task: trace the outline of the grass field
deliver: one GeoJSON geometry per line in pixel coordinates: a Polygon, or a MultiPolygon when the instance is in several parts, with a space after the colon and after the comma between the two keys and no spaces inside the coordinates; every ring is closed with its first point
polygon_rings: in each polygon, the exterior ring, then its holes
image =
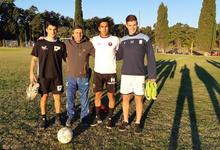
{"type": "MultiPolygon", "coordinates": [[[[157,59],[158,99],[154,102],[144,101],[144,109],[142,121],[143,131],[140,135],[135,134],[132,128],[128,132],[122,133],[117,130],[117,127],[110,131],[103,126],[91,127],[84,129],[80,128],[78,119],[72,126],[74,137],[71,143],[63,145],[57,141],[56,135],[59,128],[51,125],[45,130],[37,129],[39,112],[39,95],[35,101],[27,101],[25,90],[29,83],[29,77],[30,49],[12,49],[0,48],[0,149],[55,149],[59,150],[66,149],[156,149],[220,149],[220,57],[205,57],[173,55],[156,55],[157,59]]],[[[116,96],[117,102],[117,106],[114,115],[116,123],[120,119],[122,112],[120,95],[118,92],[116,96]]],[[[131,126],[133,126],[135,119],[134,101],[131,99],[131,107],[130,118],[131,126]]],[[[53,102],[51,99],[48,103],[48,115],[52,124],[53,119],[53,102]]],[[[63,117],[65,122],[65,107],[66,97],[63,93],[62,105],[63,117]]],[[[91,91],[91,104],[93,100],[93,94],[91,91]]]]}

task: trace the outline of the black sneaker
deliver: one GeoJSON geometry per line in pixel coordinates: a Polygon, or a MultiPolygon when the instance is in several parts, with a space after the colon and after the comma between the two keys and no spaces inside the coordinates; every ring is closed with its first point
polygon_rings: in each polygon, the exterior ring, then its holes
{"type": "Polygon", "coordinates": [[[85,117],[81,119],[81,127],[85,128],[88,127],[89,127],[88,119],[89,118],[85,117]]]}
{"type": "Polygon", "coordinates": [[[134,128],[135,133],[141,133],[142,132],[142,128],[141,128],[140,124],[135,124],[135,130],[134,128]]]}
{"type": "Polygon", "coordinates": [[[57,126],[61,126],[62,125],[61,122],[61,118],[56,116],[55,119],[55,125],[57,126]]]}
{"type": "Polygon", "coordinates": [[[92,123],[91,126],[97,126],[97,125],[102,123],[102,120],[96,116],[96,117],[92,123]]]}
{"type": "Polygon", "coordinates": [[[47,124],[47,119],[44,117],[43,116],[40,120],[39,124],[39,128],[44,129],[46,128],[47,124]]]}
{"type": "Polygon", "coordinates": [[[112,118],[108,118],[108,120],[106,128],[108,129],[112,129],[114,125],[113,122],[112,118]]]}
{"type": "Polygon", "coordinates": [[[122,121],[121,125],[119,127],[119,131],[123,132],[124,131],[130,128],[130,124],[129,126],[128,122],[122,121]]]}

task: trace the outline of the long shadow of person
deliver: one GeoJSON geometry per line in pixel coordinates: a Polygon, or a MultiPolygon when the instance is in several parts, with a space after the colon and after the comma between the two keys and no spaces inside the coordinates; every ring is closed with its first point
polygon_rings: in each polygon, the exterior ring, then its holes
{"type": "MultiPolygon", "coordinates": [[[[114,117],[116,123],[118,126],[123,119],[123,114],[122,116],[123,111],[122,108],[118,111],[117,112],[114,117]]],[[[136,111],[135,111],[130,115],[129,120],[129,122],[132,122],[134,119],[136,115],[136,111]]],[[[156,66],[159,67],[164,64],[165,60],[160,60],[156,62],[156,66]]],[[[117,98],[117,95],[116,97],[116,101],[118,99],[118,101],[116,103],[116,107],[121,103],[122,99],[122,97],[120,96],[118,96],[120,98],[117,98]]],[[[147,110],[148,113],[153,103],[153,101],[152,101],[146,110],[147,110]]],[[[134,100],[134,95],[132,95],[130,101],[130,103],[131,105],[134,100]]],[[[143,101],[143,103],[147,100],[144,98],[143,101]]],[[[142,125],[143,128],[143,123],[140,125],[142,125]]],[[[118,88],[120,85],[119,83],[118,88]]],[[[145,115],[146,117],[146,112],[145,115]]],[[[141,121],[143,122],[143,120],[141,121]]],[[[147,66],[146,67],[147,69],[147,66]]],[[[147,76],[146,77],[147,79],[147,76]]]]}
{"type": "Polygon", "coordinates": [[[220,107],[215,90],[219,95],[220,93],[220,86],[219,84],[207,71],[197,64],[195,64],[195,70],[198,77],[204,84],[209,94],[213,107],[217,117],[219,124],[220,122],[220,107]]]}
{"type": "MultiPolygon", "coordinates": [[[[158,88],[157,90],[158,94],[159,94],[163,87],[168,77],[169,78],[171,79],[174,78],[177,64],[176,60],[160,60],[162,61],[157,61],[157,77],[158,75],[157,79],[157,83],[160,82],[160,84],[158,84],[158,88]]],[[[147,77],[146,78],[147,80],[147,77]]]]}
{"type": "MultiPolygon", "coordinates": [[[[176,64],[176,60],[166,60],[168,61],[163,60],[159,60],[159,62],[158,60],[156,64],[157,66],[157,75],[159,75],[157,81],[161,83],[158,85],[157,94],[158,92],[158,96],[168,77],[169,78],[174,78],[177,62],[176,64]]],[[[145,109],[142,116],[141,123],[141,127],[144,128],[145,122],[146,119],[148,114],[154,103],[154,101],[151,101],[145,109]]],[[[131,122],[135,119],[136,111],[134,111],[129,118],[129,119],[131,122]]],[[[144,97],[143,104],[146,100],[144,97]]]]}
{"type": "Polygon", "coordinates": [[[212,60],[207,60],[207,62],[213,65],[218,68],[220,68],[220,63],[216,61],[212,60]]]}
{"type": "Polygon", "coordinates": [[[192,149],[201,149],[201,144],[198,131],[197,124],[195,109],[194,104],[192,84],[190,76],[190,71],[187,67],[186,65],[183,66],[180,72],[182,73],[179,91],[176,103],[176,107],[174,119],[171,132],[170,138],[169,149],[177,149],[178,145],[179,132],[182,115],[183,114],[184,104],[185,100],[187,100],[189,113],[190,123],[191,131],[192,145],[193,143],[192,149]]]}
{"type": "Polygon", "coordinates": [[[159,74],[157,81],[157,82],[161,82],[160,83],[158,86],[158,94],[159,94],[163,87],[168,77],[170,78],[174,78],[175,73],[177,64],[176,60],[170,61],[172,60],[169,60],[165,62],[164,63],[161,67],[157,69],[157,74],[159,74]]]}

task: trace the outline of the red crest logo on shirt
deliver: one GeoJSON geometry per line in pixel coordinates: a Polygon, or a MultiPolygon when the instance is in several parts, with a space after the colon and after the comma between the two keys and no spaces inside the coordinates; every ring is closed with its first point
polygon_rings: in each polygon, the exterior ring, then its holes
{"type": "Polygon", "coordinates": [[[111,46],[112,46],[112,42],[109,42],[108,45],[111,46]]]}

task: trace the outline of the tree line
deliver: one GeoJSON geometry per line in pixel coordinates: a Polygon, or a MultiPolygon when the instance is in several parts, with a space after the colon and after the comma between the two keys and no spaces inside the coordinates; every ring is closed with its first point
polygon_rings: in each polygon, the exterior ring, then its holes
{"type": "MultiPolygon", "coordinates": [[[[32,6],[28,9],[18,8],[14,3],[15,0],[4,0],[0,7],[0,46],[3,46],[3,40],[17,40],[19,45],[19,46],[23,46],[29,41],[36,41],[39,36],[45,36],[45,20],[52,18],[58,21],[59,25],[59,31],[58,36],[61,38],[66,38],[71,36],[72,28],[75,25],[83,25],[85,29],[86,36],[91,37],[98,34],[98,22],[100,18],[96,16],[92,18],[87,19],[83,19],[83,14],[81,0],[75,0],[75,14],[74,18],[66,17],[60,14],[53,11],[49,11],[39,12],[37,6],[32,6]]],[[[214,48],[220,47],[220,23],[216,24],[216,7],[215,0],[203,0],[203,3],[201,11],[200,18],[198,21],[198,28],[191,27],[187,24],[177,23],[175,25],[168,27],[168,7],[162,3],[160,5],[158,9],[157,16],[157,21],[153,27],[148,26],[140,28],[140,31],[150,36],[154,45],[158,49],[163,52],[167,52],[170,50],[175,48],[180,49],[184,49],[188,50],[194,48],[198,49],[202,51],[209,51],[214,48]]],[[[111,24],[111,34],[121,37],[128,33],[124,24],[115,24],[113,18],[107,17],[111,24]]]]}
{"type": "Polygon", "coordinates": [[[216,1],[214,0],[203,0],[200,16],[198,22],[198,28],[193,28],[186,24],[177,23],[177,24],[171,27],[168,27],[168,7],[161,3],[158,9],[157,15],[157,21],[155,25],[155,45],[163,52],[170,50],[170,46],[174,47],[178,49],[182,49],[185,48],[192,51],[195,47],[196,49],[204,54],[205,52],[209,52],[217,47],[220,48],[220,22],[218,25],[216,22],[216,1]]]}

